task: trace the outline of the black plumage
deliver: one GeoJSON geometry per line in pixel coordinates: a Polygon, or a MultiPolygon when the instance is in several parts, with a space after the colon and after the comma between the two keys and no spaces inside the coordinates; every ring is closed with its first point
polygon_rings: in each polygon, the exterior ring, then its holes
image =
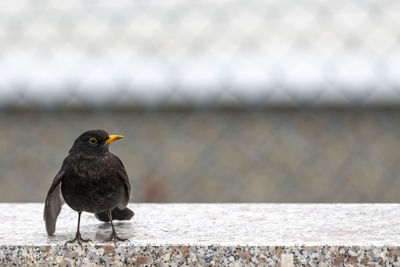
{"type": "Polygon", "coordinates": [[[55,177],[46,197],[44,212],[44,218],[48,235],[52,235],[55,231],[57,218],[61,210],[61,207],[64,201],[74,210],[78,212],[78,223],[76,235],[74,239],[67,242],[76,242],[81,243],[89,240],[82,239],[79,228],[81,213],[86,212],[94,213],[99,220],[107,222],[111,221],[112,230],[111,237],[106,241],[123,241],[127,239],[119,238],[115,231],[113,223],[113,219],[124,220],[130,220],[134,214],[130,209],[126,207],[131,197],[131,188],[129,180],[123,164],[120,159],[109,151],[108,147],[110,143],[123,137],[116,135],[108,135],[104,130],[93,130],[85,132],[77,138],[64,161],[61,169],[55,177]]]}

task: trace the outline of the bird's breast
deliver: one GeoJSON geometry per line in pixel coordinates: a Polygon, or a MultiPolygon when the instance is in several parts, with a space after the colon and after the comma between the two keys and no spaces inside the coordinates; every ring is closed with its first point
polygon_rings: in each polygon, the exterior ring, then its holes
{"type": "Polygon", "coordinates": [[[99,159],[94,159],[92,160],[79,160],[71,162],[69,173],[70,171],[72,175],[74,175],[78,177],[76,178],[93,180],[98,180],[110,175],[114,175],[114,168],[108,164],[105,160],[99,159]]]}
{"type": "Polygon", "coordinates": [[[70,167],[67,171],[62,182],[62,193],[65,200],[70,207],[76,210],[95,212],[105,210],[117,205],[123,193],[123,185],[116,170],[112,165],[101,159],[95,160],[82,160],[71,162],[70,167]]]}

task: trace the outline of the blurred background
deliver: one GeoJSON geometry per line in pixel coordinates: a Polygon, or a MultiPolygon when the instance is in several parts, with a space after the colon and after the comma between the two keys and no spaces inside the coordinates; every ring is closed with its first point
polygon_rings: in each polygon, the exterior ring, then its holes
{"type": "Polygon", "coordinates": [[[110,149],[122,159],[132,182],[134,202],[400,202],[400,2],[395,0],[371,1],[286,0],[160,1],[145,0],[88,1],[29,1],[17,0],[12,3],[0,2],[0,202],[43,201],[52,181],[75,138],[85,130],[102,128],[113,134],[123,134],[125,138],[113,144],[110,149]]]}

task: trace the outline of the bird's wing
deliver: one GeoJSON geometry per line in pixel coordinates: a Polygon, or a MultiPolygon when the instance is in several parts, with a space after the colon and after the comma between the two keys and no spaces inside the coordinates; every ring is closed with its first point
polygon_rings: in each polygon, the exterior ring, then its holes
{"type": "Polygon", "coordinates": [[[122,162],[118,157],[114,155],[117,160],[118,164],[117,170],[118,172],[118,174],[124,185],[125,189],[125,195],[123,201],[117,206],[121,209],[125,208],[129,202],[129,201],[131,198],[131,187],[129,179],[126,171],[124,166],[122,162]]]}
{"type": "Polygon", "coordinates": [[[51,185],[46,197],[43,217],[46,225],[46,230],[48,235],[52,235],[55,231],[57,218],[61,210],[61,208],[64,202],[61,192],[61,182],[65,174],[67,167],[68,163],[67,159],[65,159],[61,168],[61,169],[55,177],[51,185]]]}

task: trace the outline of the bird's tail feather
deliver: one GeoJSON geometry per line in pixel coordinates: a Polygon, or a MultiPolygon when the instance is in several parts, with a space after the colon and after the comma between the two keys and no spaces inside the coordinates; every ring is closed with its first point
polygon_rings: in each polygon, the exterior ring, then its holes
{"type": "MultiPolygon", "coordinates": [[[[123,209],[122,210],[117,207],[115,207],[112,211],[111,213],[113,221],[114,220],[129,220],[134,216],[134,212],[128,208],[127,207],[123,209]]],[[[107,212],[104,211],[104,212],[95,213],[95,217],[99,220],[105,222],[110,222],[107,212]]]]}

